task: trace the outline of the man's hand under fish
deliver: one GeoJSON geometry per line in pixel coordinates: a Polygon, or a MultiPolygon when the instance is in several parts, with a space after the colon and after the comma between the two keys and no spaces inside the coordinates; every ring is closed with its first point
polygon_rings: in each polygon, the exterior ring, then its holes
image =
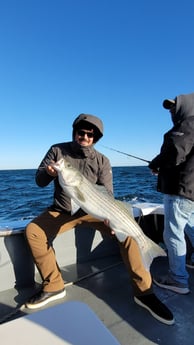
{"type": "Polygon", "coordinates": [[[114,236],[115,234],[114,230],[113,230],[110,228],[109,221],[108,219],[105,219],[104,222],[105,225],[111,229],[111,231],[111,235],[114,236]]]}

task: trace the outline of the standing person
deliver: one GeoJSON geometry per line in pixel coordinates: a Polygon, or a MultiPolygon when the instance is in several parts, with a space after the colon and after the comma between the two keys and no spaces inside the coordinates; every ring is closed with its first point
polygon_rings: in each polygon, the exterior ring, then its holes
{"type": "MultiPolygon", "coordinates": [[[[189,276],[186,267],[186,247],[185,234],[187,235],[194,249],[194,93],[183,95],[178,96],[174,99],[165,99],[162,106],[170,111],[173,124],[173,127],[164,135],[164,139],[160,153],[150,162],[149,167],[154,173],[158,173],[158,179],[157,190],[164,194],[164,240],[168,253],[169,265],[170,271],[166,277],[155,278],[154,281],[160,287],[171,290],[177,293],[184,294],[189,293],[189,287],[188,280],[189,276]]],[[[187,266],[191,266],[190,262],[187,266]]]]}
{"type": "MultiPolygon", "coordinates": [[[[107,225],[107,221],[103,222],[87,214],[80,210],[71,216],[71,205],[69,197],[65,194],[60,185],[58,180],[57,173],[49,163],[64,157],[86,177],[92,182],[99,185],[103,185],[109,192],[113,194],[112,170],[108,158],[99,152],[95,150],[94,145],[103,135],[103,123],[99,118],[93,115],[84,114],[80,114],[73,123],[73,141],[53,145],[47,152],[36,173],[36,183],[41,187],[47,186],[52,181],[54,181],[54,199],[53,204],[45,211],[28,224],[26,231],[26,236],[35,262],[43,281],[42,289],[26,303],[26,307],[30,309],[35,309],[43,306],[52,301],[63,298],[66,294],[61,273],[57,263],[52,243],[56,236],[81,224],[96,229],[105,233],[111,234],[111,230],[107,225]]],[[[155,295],[152,290],[152,281],[150,273],[146,271],[143,265],[141,257],[137,243],[133,239],[128,237],[123,243],[118,242],[123,259],[132,278],[135,302],[149,311],[155,318],[164,323],[170,325],[174,323],[174,319],[172,314],[169,310],[155,295]]]]}

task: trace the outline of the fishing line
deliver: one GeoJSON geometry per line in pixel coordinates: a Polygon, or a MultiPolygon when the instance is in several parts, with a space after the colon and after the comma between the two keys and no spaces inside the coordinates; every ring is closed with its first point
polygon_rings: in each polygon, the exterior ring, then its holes
{"type": "Polygon", "coordinates": [[[132,155],[118,150],[112,148],[102,145],[103,147],[108,149],[119,153],[139,160],[149,163],[150,163],[150,161],[137,156],[132,155]]]}

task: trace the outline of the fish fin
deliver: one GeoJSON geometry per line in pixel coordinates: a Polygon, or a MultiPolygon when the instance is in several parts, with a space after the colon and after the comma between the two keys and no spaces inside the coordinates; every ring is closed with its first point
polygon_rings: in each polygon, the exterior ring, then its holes
{"type": "Polygon", "coordinates": [[[129,202],[122,201],[120,200],[116,200],[116,203],[122,207],[123,208],[124,208],[128,215],[128,212],[132,218],[134,218],[132,206],[129,202]]]}
{"type": "MultiPolygon", "coordinates": [[[[76,213],[80,208],[79,204],[72,198],[71,201],[71,213],[72,215],[76,213]]],[[[81,193],[80,189],[77,187],[76,186],[74,190],[76,199],[80,200],[81,202],[85,201],[85,199],[83,193],[81,193]]]]}
{"type": "Polygon", "coordinates": [[[71,215],[74,215],[80,208],[80,207],[72,198],[71,200],[71,215]]]}
{"type": "Polygon", "coordinates": [[[105,195],[108,195],[114,198],[112,193],[108,191],[105,187],[106,186],[100,185],[95,184],[95,188],[100,192],[105,195]]]}
{"type": "Polygon", "coordinates": [[[74,189],[75,197],[82,202],[85,202],[86,201],[84,195],[80,190],[78,187],[75,187],[74,189]]]}

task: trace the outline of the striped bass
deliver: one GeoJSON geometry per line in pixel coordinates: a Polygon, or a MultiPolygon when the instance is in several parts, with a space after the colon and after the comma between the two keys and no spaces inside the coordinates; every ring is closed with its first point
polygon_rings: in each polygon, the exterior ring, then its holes
{"type": "Polygon", "coordinates": [[[88,214],[104,222],[105,220],[109,222],[110,228],[114,231],[115,235],[120,242],[122,242],[129,236],[136,240],[139,247],[143,262],[146,269],[148,272],[154,258],[160,256],[166,256],[165,251],[158,245],[145,235],[140,227],[135,220],[124,202],[117,200],[104,189],[102,192],[102,186],[91,183],[82,173],[71,165],[66,159],[63,158],[55,163],[50,163],[58,173],[58,179],[61,186],[64,191],[71,199],[72,213],[74,213],[80,208],[88,214]]]}

